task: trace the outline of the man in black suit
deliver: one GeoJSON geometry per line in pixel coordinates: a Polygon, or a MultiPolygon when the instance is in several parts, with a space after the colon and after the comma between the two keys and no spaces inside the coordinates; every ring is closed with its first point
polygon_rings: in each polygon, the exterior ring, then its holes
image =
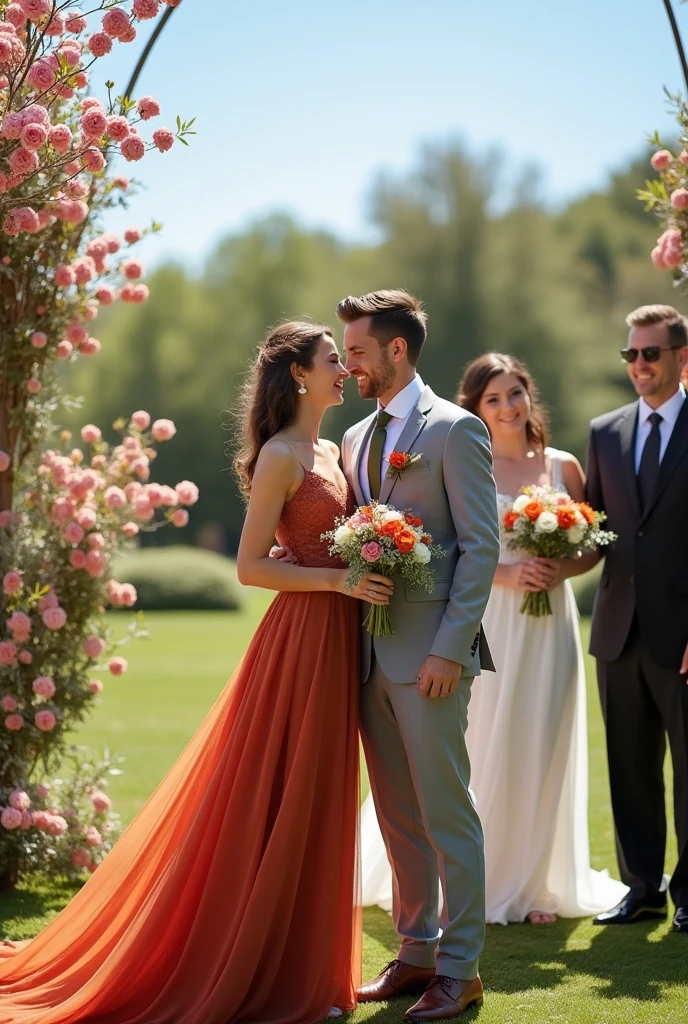
{"type": "Polygon", "coordinates": [[[688,331],[685,319],[671,306],[642,306],[627,317],[629,332],[627,347],[622,352],[639,401],[593,420],[590,431],[587,472],[587,499],[593,507],[608,512],[607,527],[619,535],[607,552],[594,607],[590,651],[597,659],[599,688],[605,722],[612,803],[621,876],[631,891],[616,908],[595,918],[595,924],[621,924],[667,917],[667,898],[663,881],[666,835],[663,765],[667,736],[671,750],[674,775],[674,807],[679,856],[669,887],[675,909],[674,930],[688,934],[688,406],[680,375],[688,363],[688,331]]]}

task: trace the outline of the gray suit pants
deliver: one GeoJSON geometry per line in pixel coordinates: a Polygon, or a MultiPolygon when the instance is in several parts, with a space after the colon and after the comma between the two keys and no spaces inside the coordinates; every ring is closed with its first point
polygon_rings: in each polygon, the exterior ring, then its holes
{"type": "Polygon", "coordinates": [[[415,684],[391,683],[375,660],[369,677],[361,691],[361,723],[363,743],[378,818],[392,868],[394,925],[402,940],[399,959],[411,965],[436,969],[438,974],[464,980],[476,978],[485,935],[485,893],[483,835],[480,821],[469,792],[470,766],[464,738],[472,678],[461,678],[455,693],[438,700],[421,696],[415,684]],[[442,921],[439,914],[439,886],[443,891],[442,921]]]}

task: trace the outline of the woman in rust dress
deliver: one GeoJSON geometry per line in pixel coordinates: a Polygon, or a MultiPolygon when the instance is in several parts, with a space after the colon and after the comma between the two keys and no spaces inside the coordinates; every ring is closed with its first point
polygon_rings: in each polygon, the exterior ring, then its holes
{"type": "Polygon", "coordinates": [[[102,864],[64,911],[35,940],[0,945],[0,1023],[5,1024],[316,1024],[334,1008],[353,1008],[360,952],[356,851],[358,800],[358,683],[359,599],[386,604],[389,582],[371,573],[350,595],[345,593],[346,569],[331,558],[319,536],[352,506],[334,445],[317,437],[324,409],[342,401],[343,368],[329,328],[288,322],[273,330],[261,347],[243,396],[240,451],[235,465],[249,504],[237,562],[241,582],[280,591],[254,635],[243,661],[185,751],[102,864]],[[274,535],[298,555],[300,566],[268,558],[274,535]]]}

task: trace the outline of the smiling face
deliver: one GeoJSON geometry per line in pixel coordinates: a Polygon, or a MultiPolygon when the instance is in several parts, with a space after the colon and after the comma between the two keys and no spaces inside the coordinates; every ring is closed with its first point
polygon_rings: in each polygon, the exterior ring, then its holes
{"type": "Polygon", "coordinates": [[[628,374],[638,395],[646,400],[651,407],[657,408],[673,396],[678,389],[682,371],[688,360],[688,348],[684,347],[671,349],[672,341],[665,323],[660,322],[632,327],[628,337],[628,349],[638,349],[640,353],[634,363],[627,363],[628,374]],[[642,349],[651,346],[657,346],[662,350],[658,361],[649,363],[643,358],[642,349]]]}
{"type": "Polygon", "coordinates": [[[496,375],[490,379],[480,399],[477,412],[486,424],[493,439],[512,437],[516,434],[525,434],[531,411],[531,400],[526,388],[515,374],[503,372],[496,375]]]}
{"type": "Polygon", "coordinates": [[[384,346],[374,337],[368,333],[370,324],[370,317],[362,317],[346,325],[344,333],[344,347],[346,355],[346,368],[357,380],[359,395],[365,399],[380,398],[394,388],[397,372],[397,368],[389,350],[395,345],[394,341],[384,346]]]}
{"type": "Polygon", "coordinates": [[[320,340],[310,369],[305,369],[293,363],[292,372],[299,387],[303,385],[306,389],[306,394],[297,397],[315,404],[318,408],[323,409],[343,403],[343,382],[350,374],[341,361],[337,346],[331,337],[323,335],[320,340]]]}

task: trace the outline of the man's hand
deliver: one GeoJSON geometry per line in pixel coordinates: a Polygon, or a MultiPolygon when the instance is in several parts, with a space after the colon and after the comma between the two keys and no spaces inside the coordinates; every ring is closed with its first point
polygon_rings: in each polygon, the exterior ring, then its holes
{"type": "MultiPolygon", "coordinates": [[[[684,653],[680,669],[680,674],[684,675],[688,674],[688,644],[684,652],[684,653]]],[[[688,684],[688,677],[685,682],[688,684]]]]}
{"type": "Polygon", "coordinates": [[[459,663],[434,655],[428,655],[420,669],[416,682],[420,693],[423,697],[438,698],[445,697],[455,691],[461,676],[463,666],[459,663]]]}
{"type": "Polygon", "coordinates": [[[289,547],[280,547],[275,545],[270,549],[269,556],[277,560],[281,560],[288,563],[297,565],[300,564],[298,559],[289,547]]]}

